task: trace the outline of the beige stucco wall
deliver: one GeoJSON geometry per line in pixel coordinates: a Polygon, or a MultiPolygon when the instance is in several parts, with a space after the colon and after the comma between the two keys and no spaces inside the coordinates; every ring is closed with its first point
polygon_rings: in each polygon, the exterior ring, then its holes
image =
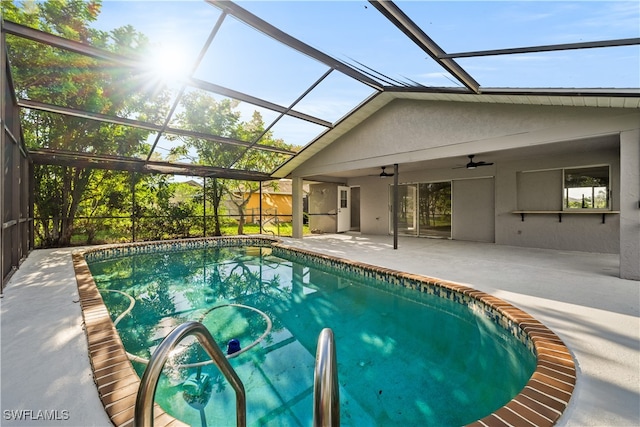
{"type": "Polygon", "coordinates": [[[500,104],[396,100],[387,105],[294,170],[293,176],[310,176],[353,169],[457,156],[564,141],[577,140],[601,135],[616,134],[624,130],[638,129],[640,121],[640,112],[631,109],[609,108],[510,105],[500,104]]]}
{"type": "Polygon", "coordinates": [[[313,184],[309,186],[309,227],[312,233],[318,232],[327,233],[335,233],[337,229],[337,186],[334,184],[313,184]]]}
{"type": "Polygon", "coordinates": [[[620,278],[640,280],[640,128],[632,131],[622,132],[620,136],[620,160],[621,164],[620,177],[620,208],[621,212],[620,219],[620,278]]]}
{"type": "MultiPolygon", "coordinates": [[[[620,249],[620,215],[608,214],[603,225],[601,215],[564,215],[560,223],[557,215],[526,215],[524,223],[513,211],[518,210],[517,175],[519,171],[587,166],[597,164],[608,164],[611,168],[612,210],[620,210],[620,156],[618,147],[580,149],[580,141],[609,135],[617,141],[621,132],[635,132],[640,126],[640,114],[637,110],[607,108],[477,104],[469,103],[395,100],[317,154],[295,170],[293,176],[309,176],[381,165],[400,164],[399,183],[443,181],[485,177],[493,177],[495,188],[495,242],[499,244],[608,253],[618,253],[620,249]],[[445,168],[403,172],[403,163],[465,155],[472,153],[522,148],[537,145],[541,145],[571,141],[575,150],[569,154],[545,155],[544,150],[535,157],[514,157],[491,166],[473,170],[445,168]]],[[[361,233],[389,234],[389,187],[393,180],[365,176],[348,179],[348,185],[360,185],[361,233]]],[[[632,215],[630,228],[639,227],[636,217],[632,215]]],[[[330,202],[335,204],[335,197],[331,195],[330,202]]]]}
{"type": "MultiPolygon", "coordinates": [[[[610,164],[610,171],[612,195],[611,202],[613,211],[620,209],[619,150],[576,152],[569,155],[557,155],[528,159],[501,164],[496,179],[496,243],[510,245],[604,253],[619,253],[619,214],[607,214],[603,225],[601,215],[577,215],[563,214],[561,223],[557,214],[525,214],[523,222],[520,215],[511,213],[518,208],[517,175],[519,171],[576,167],[600,164],[610,164]]],[[[558,185],[562,185],[560,173],[558,185]]],[[[556,188],[550,188],[549,193],[553,192],[556,188]]],[[[551,185],[544,181],[541,185],[551,185]]]]}
{"type": "MultiPolygon", "coordinates": [[[[615,191],[620,189],[620,172],[618,151],[606,151],[592,151],[563,156],[543,157],[511,162],[503,162],[492,167],[479,168],[473,171],[444,169],[405,173],[400,168],[399,183],[420,182],[432,182],[453,180],[455,193],[456,182],[471,184],[471,177],[493,176],[495,196],[495,221],[493,229],[495,233],[494,243],[509,245],[605,253],[618,253],[620,244],[619,235],[620,215],[608,214],[603,225],[601,215],[563,215],[561,223],[557,215],[550,214],[540,215],[525,215],[524,223],[519,215],[512,212],[518,210],[518,199],[516,176],[519,171],[552,168],[559,168],[598,164],[609,164],[611,168],[612,210],[619,210],[619,196],[615,191]]],[[[349,185],[361,185],[361,232],[369,234],[389,234],[390,208],[389,187],[392,183],[391,179],[383,180],[376,178],[364,177],[349,180],[349,185]]],[[[456,227],[460,229],[472,229],[479,224],[474,219],[474,212],[461,215],[455,213],[453,219],[454,239],[456,227]]],[[[466,240],[491,241],[484,233],[478,233],[477,238],[463,236],[468,234],[458,234],[466,240]]],[[[560,180],[557,185],[563,185],[560,180]]]]}
{"type": "Polygon", "coordinates": [[[480,178],[472,179],[454,180],[452,184],[452,226],[451,235],[452,239],[485,242],[495,242],[495,197],[494,178],[480,178]]]}

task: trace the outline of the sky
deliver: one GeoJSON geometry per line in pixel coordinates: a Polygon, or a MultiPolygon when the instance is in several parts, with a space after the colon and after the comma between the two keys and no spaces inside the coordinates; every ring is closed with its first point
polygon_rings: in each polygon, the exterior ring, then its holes
{"type": "MultiPolygon", "coordinates": [[[[447,53],[640,37],[640,1],[418,1],[395,1],[399,7],[410,17],[447,53]]],[[[338,59],[362,68],[374,70],[397,81],[440,87],[461,85],[388,21],[368,1],[276,1],[261,0],[236,3],[296,38],[338,59]]],[[[327,67],[278,43],[231,17],[226,17],[210,48],[193,76],[288,107],[327,71],[327,67]]],[[[634,46],[457,59],[458,63],[484,87],[585,88],[640,88],[640,46],[634,46]]],[[[202,1],[103,0],[102,10],[94,26],[107,31],[128,24],[147,35],[162,52],[166,70],[175,65],[189,63],[198,54],[220,14],[219,9],[202,1]]],[[[330,76],[293,108],[297,110],[334,123],[374,92],[371,88],[333,71],[330,76]]],[[[325,129],[297,119],[282,119],[273,129],[276,136],[303,146],[325,129]]],[[[278,116],[267,110],[260,110],[267,123],[278,116]]],[[[257,108],[246,105],[246,115],[257,108]]]]}
{"type": "MultiPolygon", "coordinates": [[[[455,52],[640,37],[640,1],[492,1],[396,1],[400,8],[425,30],[427,34],[447,52],[455,52]]],[[[395,78],[406,78],[433,86],[460,85],[448,80],[446,73],[409,40],[366,1],[267,1],[236,2],[246,9],[303,41],[341,60],[355,60],[395,78]]],[[[529,54],[458,60],[484,87],[638,87],[640,78],[640,46],[529,54]]],[[[201,1],[119,1],[105,0],[97,25],[103,29],[110,29],[126,23],[145,33],[154,41],[186,46],[193,56],[201,46],[219,14],[218,9],[201,1]]],[[[214,43],[215,55],[236,65],[232,72],[210,69],[206,70],[206,76],[232,82],[256,75],[251,68],[276,68],[281,72],[291,67],[296,78],[284,77],[288,84],[306,85],[306,70],[315,76],[312,65],[303,61],[295,62],[285,48],[280,48],[232,18],[226,20],[214,43]]]]}

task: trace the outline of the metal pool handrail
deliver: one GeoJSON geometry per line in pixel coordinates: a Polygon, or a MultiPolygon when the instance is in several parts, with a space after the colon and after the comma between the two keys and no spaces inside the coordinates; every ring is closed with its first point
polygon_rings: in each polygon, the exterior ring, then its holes
{"type": "Polygon", "coordinates": [[[181,340],[190,335],[194,335],[231,385],[236,393],[236,426],[246,427],[246,397],[243,384],[212,336],[202,323],[194,321],[188,321],[178,326],[163,340],[154,353],[142,377],[140,386],[138,390],[134,412],[134,427],[153,427],[153,412],[156,388],[163,367],[171,352],[181,340]]]}
{"type": "Polygon", "coordinates": [[[328,426],[337,427],[340,425],[339,391],[338,384],[338,370],[334,337],[331,329],[326,328],[321,331],[318,340],[314,378],[314,390],[313,427],[324,427],[328,426]]]}

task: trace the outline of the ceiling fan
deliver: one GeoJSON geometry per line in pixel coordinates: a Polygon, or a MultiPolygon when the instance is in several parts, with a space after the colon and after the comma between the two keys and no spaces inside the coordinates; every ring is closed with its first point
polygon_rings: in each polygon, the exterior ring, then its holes
{"type": "Polygon", "coordinates": [[[484,161],[474,162],[473,159],[476,155],[468,155],[469,159],[469,162],[464,166],[462,166],[454,168],[455,169],[459,168],[474,169],[478,167],[485,166],[489,166],[495,164],[492,162],[486,162],[484,161]]]}
{"type": "Polygon", "coordinates": [[[379,175],[380,179],[381,178],[391,177],[395,175],[392,173],[387,173],[385,170],[386,166],[383,166],[381,167],[382,171],[379,175]]]}

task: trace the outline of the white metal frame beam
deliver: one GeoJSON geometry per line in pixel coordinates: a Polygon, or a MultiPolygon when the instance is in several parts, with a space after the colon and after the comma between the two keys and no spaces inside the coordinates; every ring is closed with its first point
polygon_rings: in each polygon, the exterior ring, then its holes
{"type": "Polygon", "coordinates": [[[383,88],[380,83],[366,75],[350,67],[346,64],[330,56],[295,38],[251,13],[238,5],[230,1],[220,0],[205,0],[210,4],[218,8],[224,12],[235,17],[249,26],[282,43],[352,78],[377,90],[382,92],[383,88]]]}
{"type": "Polygon", "coordinates": [[[441,55],[440,58],[462,58],[486,56],[506,55],[513,54],[533,53],[553,51],[569,50],[627,46],[636,45],[640,44],[640,38],[627,38],[625,39],[620,39],[600,41],[573,43],[535,46],[515,48],[499,49],[479,51],[475,51],[452,53],[441,55]]]}
{"type": "Polygon", "coordinates": [[[467,88],[474,93],[480,93],[480,84],[458,64],[452,59],[443,57],[446,53],[410,18],[396,5],[391,1],[370,0],[371,4],[427,54],[467,88]]]}

